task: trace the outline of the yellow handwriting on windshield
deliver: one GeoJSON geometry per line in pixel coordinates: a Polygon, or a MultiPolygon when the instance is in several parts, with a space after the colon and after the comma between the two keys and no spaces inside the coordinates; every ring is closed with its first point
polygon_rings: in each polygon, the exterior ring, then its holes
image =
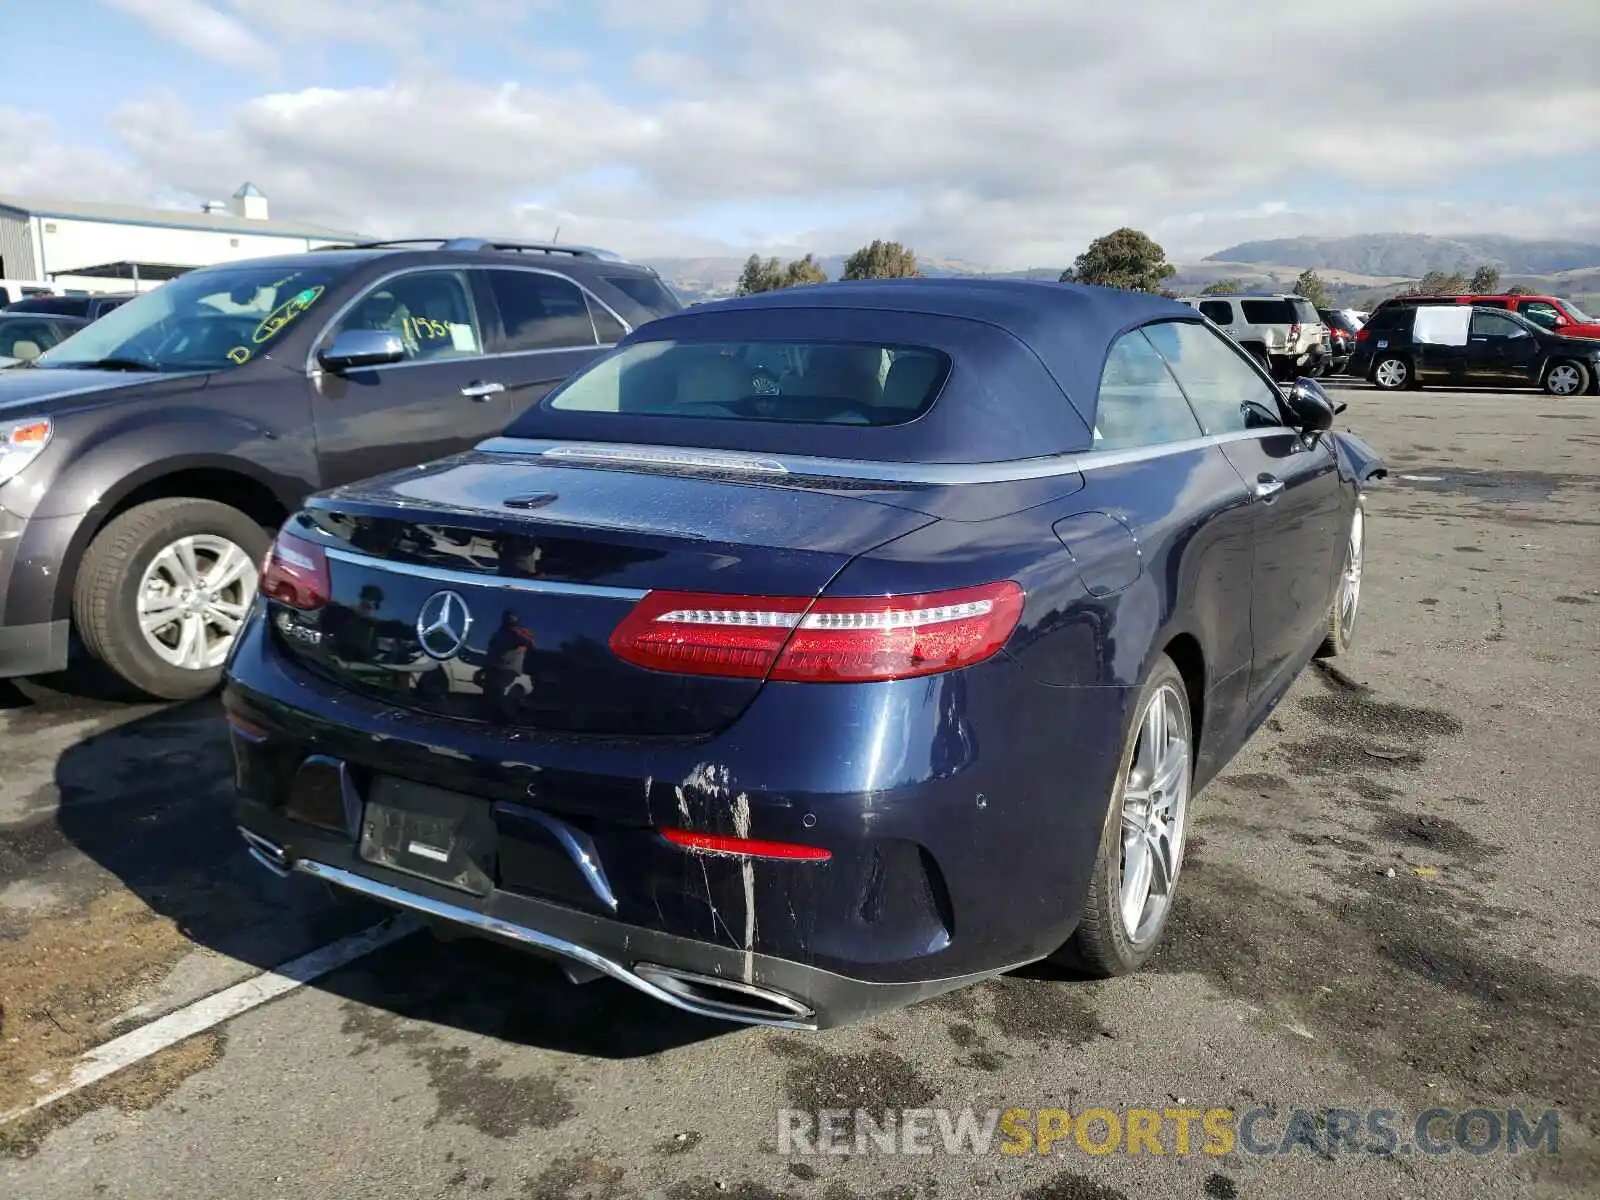
{"type": "Polygon", "coordinates": [[[237,346],[227,351],[227,357],[237,365],[242,365],[250,359],[252,352],[248,347],[241,346],[237,346]]]}
{"type": "Polygon", "coordinates": [[[260,322],[253,334],[253,342],[258,345],[271,339],[314,304],[325,289],[319,285],[299,292],[281,305],[260,322]]]}

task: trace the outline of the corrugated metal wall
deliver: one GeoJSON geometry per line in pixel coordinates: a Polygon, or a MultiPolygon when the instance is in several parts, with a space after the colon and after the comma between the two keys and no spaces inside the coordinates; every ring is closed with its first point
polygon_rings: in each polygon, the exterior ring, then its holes
{"type": "Polygon", "coordinates": [[[0,213],[0,277],[21,280],[34,280],[39,278],[34,257],[34,250],[29,219],[0,213]]]}

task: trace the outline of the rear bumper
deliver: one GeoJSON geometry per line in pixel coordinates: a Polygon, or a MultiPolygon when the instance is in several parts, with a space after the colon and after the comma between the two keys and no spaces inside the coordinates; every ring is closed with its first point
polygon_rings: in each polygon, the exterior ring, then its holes
{"type": "Polygon", "coordinates": [[[873,685],[768,685],[740,719],[719,735],[697,741],[548,739],[410,712],[336,688],[284,658],[254,620],[237,645],[223,702],[233,718],[239,826],[274,847],[269,866],[307,874],[487,936],[571,960],[651,993],[651,966],[782,994],[782,1015],[719,1012],[675,1000],[678,1006],[734,1019],[822,1027],[913,1002],[1041,958],[1063,944],[1076,927],[1120,755],[1128,699],[1120,689],[1045,687],[1004,656],[951,676],[873,685]],[[358,848],[374,790],[396,782],[448,790],[487,829],[496,853],[473,892],[368,860],[358,848]],[[665,827],[825,847],[825,863],[688,852],[661,837],[665,827]]]}
{"type": "Polygon", "coordinates": [[[270,813],[245,809],[239,814],[250,854],[263,866],[282,876],[301,874],[374,901],[418,914],[429,920],[562,962],[575,982],[608,976],[658,1001],[697,1015],[749,1024],[812,1030],[843,1024],[979,982],[996,971],[915,982],[877,983],[844,976],[810,965],[670,935],[498,890],[480,901],[417,879],[379,879],[369,864],[353,862],[347,848],[329,840],[306,839],[304,829],[283,829],[295,842],[300,858],[260,831],[283,827],[270,813]]]}

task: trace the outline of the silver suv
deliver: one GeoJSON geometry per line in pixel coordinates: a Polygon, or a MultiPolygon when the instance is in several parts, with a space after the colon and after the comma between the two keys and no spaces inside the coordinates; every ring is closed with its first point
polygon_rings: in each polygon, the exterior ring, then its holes
{"type": "Polygon", "coordinates": [[[1277,380],[1322,374],[1331,354],[1331,334],[1309,299],[1289,294],[1241,294],[1181,297],[1181,301],[1198,310],[1262,363],[1277,380]]]}

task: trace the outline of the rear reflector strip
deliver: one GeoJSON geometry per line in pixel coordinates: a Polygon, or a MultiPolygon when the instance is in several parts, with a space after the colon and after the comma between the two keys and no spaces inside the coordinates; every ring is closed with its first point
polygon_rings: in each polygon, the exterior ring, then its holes
{"type": "Polygon", "coordinates": [[[661,834],[669,843],[694,852],[798,861],[826,861],[831,859],[831,851],[820,847],[675,829],[663,829],[661,834]]]}

